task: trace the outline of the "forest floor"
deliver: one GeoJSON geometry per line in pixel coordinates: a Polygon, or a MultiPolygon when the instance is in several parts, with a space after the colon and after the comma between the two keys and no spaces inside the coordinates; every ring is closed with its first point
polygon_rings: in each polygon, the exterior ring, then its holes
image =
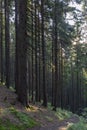
{"type": "MultiPolygon", "coordinates": [[[[76,123],[79,122],[79,118],[76,116],[77,115],[71,114],[70,118],[68,115],[66,118],[62,119],[57,116],[56,112],[55,112],[48,108],[48,109],[45,108],[40,105],[41,104],[36,105],[36,104],[34,105],[30,104],[30,108],[25,108],[21,103],[17,101],[17,95],[12,90],[8,89],[4,86],[0,86],[0,120],[4,120],[2,121],[5,122],[5,120],[9,120],[10,122],[10,123],[18,125],[22,124],[21,123],[21,121],[16,117],[19,117],[17,112],[25,113],[26,114],[37,122],[38,122],[38,126],[37,124],[34,128],[27,128],[25,129],[24,127],[24,130],[67,130],[67,129],[72,123],[76,123]],[[17,116],[13,115],[16,114],[17,116]]],[[[15,130],[17,129],[12,129],[6,128],[8,129],[1,129],[0,127],[0,130],[15,130]]],[[[24,119],[21,119],[22,118],[25,118],[24,114],[23,116],[22,114],[21,118],[19,118],[22,120],[24,119]]],[[[1,121],[0,124],[1,126],[1,121]]]]}

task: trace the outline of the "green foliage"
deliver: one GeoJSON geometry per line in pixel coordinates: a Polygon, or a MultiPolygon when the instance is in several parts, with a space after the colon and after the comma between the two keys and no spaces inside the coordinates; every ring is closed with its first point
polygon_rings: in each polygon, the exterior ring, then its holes
{"type": "Polygon", "coordinates": [[[68,129],[69,130],[87,130],[87,125],[80,121],[79,123],[71,125],[68,129]]]}
{"type": "Polygon", "coordinates": [[[59,120],[63,120],[72,116],[72,112],[65,110],[60,109],[62,108],[58,108],[55,114],[59,119],[59,120]]]}
{"type": "Polygon", "coordinates": [[[14,124],[11,122],[9,121],[11,120],[6,119],[4,120],[0,119],[0,130],[20,130],[18,129],[24,130],[24,127],[22,125],[18,125],[14,124]]]}
{"type": "Polygon", "coordinates": [[[11,114],[12,117],[16,119],[15,120],[17,119],[18,122],[14,122],[13,120],[9,119],[7,118],[9,117],[4,116],[6,117],[1,117],[0,120],[0,130],[26,130],[27,128],[31,128],[37,125],[39,125],[39,123],[38,123],[32,118],[27,114],[21,111],[21,112],[14,108],[15,107],[10,107],[10,108],[5,110],[3,114],[4,115],[8,114],[6,113],[11,114]],[[19,124],[16,123],[20,122],[19,123],[19,124]]]}
{"type": "Polygon", "coordinates": [[[15,92],[15,91],[14,87],[10,86],[9,89],[14,92],[15,92]]]}
{"type": "Polygon", "coordinates": [[[83,118],[86,119],[87,122],[87,108],[84,108],[82,112],[80,113],[83,118]]]}
{"type": "Polygon", "coordinates": [[[50,109],[53,109],[53,107],[49,101],[47,105],[48,109],[52,110],[50,109]]]}
{"type": "Polygon", "coordinates": [[[16,116],[16,119],[17,117],[24,127],[25,126],[27,128],[31,128],[39,124],[35,121],[35,120],[30,117],[28,117],[30,116],[25,113],[17,111],[15,108],[10,108],[10,112],[16,116]]]}
{"type": "MultiPolygon", "coordinates": [[[[72,125],[67,129],[70,130],[87,130],[87,123],[86,118],[84,118],[85,113],[87,116],[87,112],[86,112],[81,116],[79,118],[80,121],[77,123],[72,125]]],[[[87,109],[86,107],[84,110],[85,112],[87,109]]]]}

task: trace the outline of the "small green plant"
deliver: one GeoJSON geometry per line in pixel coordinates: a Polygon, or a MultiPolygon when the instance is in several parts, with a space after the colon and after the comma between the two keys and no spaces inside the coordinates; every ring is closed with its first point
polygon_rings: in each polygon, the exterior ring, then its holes
{"type": "Polygon", "coordinates": [[[44,117],[50,122],[52,122],[54,120],[50,117],[48,116],[44,117]]]}
{"type": "Polygon", "coordinates": [[[87,119],[87,108],[84,108],[81,114],[82,117],[86,119],[87,119]]]}
{"type": "Polygon", "coordinates": [[[47,105],[48,110],[53,110],[53,107],[49,101],[47,105]]]}
{"type": "Polygon", "coordinates": [[[10,86],[9,89],[14,92],[15,92],[15,91],[14,87],[10,86]]]}
{"type": "Polygon", "coordinates": [[[60,109],[62,108],[58,108],[55,114],[59,119],[59,120],[63,120],[72,116],[72,112],[65,110],[60,109]]]}

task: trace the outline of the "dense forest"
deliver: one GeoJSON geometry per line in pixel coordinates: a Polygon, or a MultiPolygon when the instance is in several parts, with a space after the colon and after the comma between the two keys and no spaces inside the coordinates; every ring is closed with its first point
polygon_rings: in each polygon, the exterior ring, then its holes
{"type": "Polygon", "coordinates": [[[43,106],[47,107],[48,102],[53,106],[53,110],[56,110],[57,107],[70,110],[74,112],[78,111],[79,109],[87,107],[87,35],[87,0],[0,0],[0,82],[6,85],[8,88],[13,87],[18,96],[18,100],[25,106],[29,107],[29,104],[32,103],[41,102],[43,106]]]}

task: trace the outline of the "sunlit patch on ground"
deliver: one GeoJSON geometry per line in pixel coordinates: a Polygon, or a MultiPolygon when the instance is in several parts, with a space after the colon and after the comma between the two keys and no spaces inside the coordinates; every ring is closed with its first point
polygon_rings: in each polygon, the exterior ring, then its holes
{"type": "Polygon", "coordinates": [[[57,129],[59,130],[66,130],[68,129],[64,127],[60,127],[60,128],[57,129]]]}
{"type": "Polygon", "coordinates": [[[27,108],[26,107],[26,111],[32,112],[33,110],[33,112],[38,111],[38,107],[31,105],[27,108]]]}
{"type": "Polygon", "coordinates": [[[2,108],[0,108],[0,117],[4,114],[5,110],[2,108]]]}

